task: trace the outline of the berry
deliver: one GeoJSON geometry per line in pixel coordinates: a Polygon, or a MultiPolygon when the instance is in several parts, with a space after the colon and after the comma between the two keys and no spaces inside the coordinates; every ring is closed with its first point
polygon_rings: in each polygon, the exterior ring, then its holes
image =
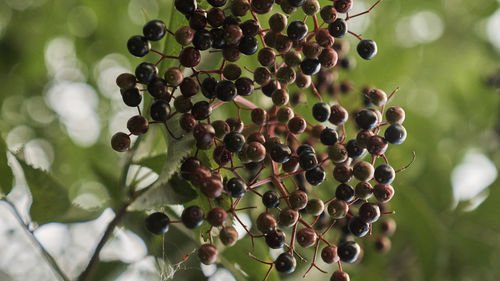
{"type": "Polygon", "coordinates": [[[247,36],[254,36],[258,35],[260,31],[260,27],[259,23],[255,20],[251,19],[246,21],[241,24],[240,23],[240,28],[241,28],[244,35],[247,36]]]}
{"type": "Polygon", "coordinates": [[[180,27],[175,33],[175,38],[177,42],[178,43],[183,46],[187,46],[188,45],[192,42],[194,35],[195,31],[191,28],[187,26],[182,26],[184,27],[180,27]]]}
{"type": "Polygon", "coordinates": [[[116,79],[116,83],[119,88],[124,89],[134,88],[136,85],[136,79],[134,75],[130,73],[122,73],[116,79]]]}
{"type": "Polygon", "coordinates": [[[349,221],[348,227],[351,234],[358,237],[362,237],[366,235],[368,233],[369,229],[369,224],[360,219],[358,216],[352,217],[349,221]]]}
{"type": "Polygon", "coordinates": [[[308,201],[306,206],[305,208],[307,213],[312,215],[314,216],[318,216],[323,212],[325,207],[323,201],[317,198],[313,198],[308,201]]]}
{"type": "Polygon", "coordinates": [[[359,158],[362,156],[365,150],[356,143],[358,142],[354,139],[348,141],[345,147],[348,153],[348,156],[354,159],[359,158]]]}
{"type": "Polygon", "coordinates": [[[377,46],[374,40],[368,40],[364,39],[359,42],[357,46],[357,51],[360,56],[361,57],[366,60],[371,60],[377,53],[377,46]]]}
{"type": "Polygon", "coordinates": [[[207,0],[208,3],[214,7],[221,7],[225,5],[227,0],[207,0]]]}
{"type": "Polygon", "coordinates": [[[167,69],[167,71],[165,73],[164,78],[168,85],[173,86],[177,86],[181,84],[184,78],[183,73],[181,69],[176,67],[174,67],[167,69]]]}
{"type": "Polygon", "coordinates": [[[131,141],[129,136],[126,134],[122,132],[117,132],[119,133],[114,134],[111,139],[111,145],[114,150],[118,152],[123,152],[129,149],[131,141]]]}
{"type": "Polygon", "coordinates": [[[286,236],[284,232],[278,229],[277,229],[270,231],[265,237],[266,244],[271,248],[273,249],[277,249],[282,248],[285,242],[286,236]]]}
{"type": "Polygon", "coordinates": [[[287,30],[287,34],[290,39],[294,41],[299,41],[305,38],[307,34],[308,30],[307,25],[302,21],[292,21],[288,26],[287,30]]]}
{"type": "Polygon", "coordinates": [[[212,47],[216,49],[222,49],[225,47],[226,43],[224,37],[224,31],[220,28],[213,28],[210,32],[212,36],[212,47]]]}
{"type": "Polygon", "coordinates": [[[247,156],[251,161],[255,162],[259,162],[264,160],[266,155],[266,150],[263,144],[262,144],[258,142],[249,142],[246,151],[247,156]]]}
{"type": "Polygon", "coordinates": [[[128,106],[133,107],[139,106],[142,100],[142,96],[138,88],[135,87],[133,88],[126,89],[122,91],[122,99],[124,103],[128,106]]]}
{"type": "Polygon", "coordinates": [[[276,59],[276,55],[274,51],[270,48],[266,47],[261,49],[258,54],[258,59],[259,63],[263,66],[269,66],[274,65],[276,59]]]}
{"type": "Polygon", "coordinates": [[[344,124],[348,119],[348,113],[346,109],[339,105],[333,105],[331,108],[331,113],[328,121],[337,126],[340,126],[344,124]]]}
{"type": "Polygon", "coordinates": [[[151,46],[149,42],[146,37],[138,35],[135,35],[130,38],[127,42],[127,47],[129,52],[133,55],[137,57],[143,57],[147,54],[148,54],[151,48],[151,46]]]}
{"type": "Polygon", "coordinates": [[[316,120],[320,122],[324,122],[328,120],[330,117],[330,108],[327,103],[321,102],[319,102],[314,105],[312,110],[313,116],[316,120]]]}
{"type": "Polygon", "coordinates": [[[287,252],[280,254],[274,263],[277,271],[284,273],[291,273],[296,270],[295,269],[296,265],[296,260],[294,256],[287,252]]]}
{"type": "Polygon", "coordinates": [[[180,125],[182,129],[188,132],[192,131],[196,125],[196,120],[191,114],[187,113],[184,113],[179,120],[180,125]]]}
{"type": "Polygon", "coordinates": [[[225,15],[223,10],[219,8],[215,7],[212,7],[207,13],[207,21],[210,25],[210,26],[214,28],[219,27],[223,25],[225,19],[225,15]]]}
{"type": "Polygon", "coordinates": [[[246,191],[247,187],[246,183],[242,180],[238,178],[231,178],[226,184],[226,188],[230,193],[232,197],[237,198],[242,197],[246,191]]]}
{"type": "Polygon", "coordinates": [[[278,33],[282,32],[287,26],[288,25],[287,18],[286,16],[280,13],[275,13],[270,17],[268,22],[270,28],[273,32],[278,33]]]}
{"type": "Polygon", "coordinates": [[[200,207],[196,206],[191,206],[184,209],[181,215],[181,220],[185,227],[192,229],[196,228],[201,225],[204,219],[204,215],[203,211],[200,207]]]}
{"type": "Polygon", "coordinates": [[[335,8],[331,5],[327,5],[322,8],[321,7],[320,15],[322,19],[324,22],[329,24],[334,22],[336,20],[337,16],[337,12],[335,8]]]}
{"type": "Polygon", "coordinates": [[[321,252],[321,257],[324,262],[328,264],[332,264],[338,262],[339,260],[339,258],[337,252],[337,248],[335,245],[331,245],[323,248],[321,252]]]}
{"type": "Polygon", "coordinates": [[[194,48],[201,51],[209,49],[212,46],[213,42],[213,38],[212,33],[204,29],[200,29],[195,32],[192,43],[193,43],[194,48]]]}
{"type": "Polygon", "coordinates": [[[327,205],[327,211],[330,216],[334,219],[340,219],[345,217],[348,212],[349,207],[345,200],[335,199],[327,205]]]}
{"type": "Polygon", "coordinates": [[[302,151],[299,156],[299,164],[301,168],[307,171],[308,170],[310,170],[314,168],[318,165],[318,161],[316,155],[313,151],[302,151]]]}
{"type": "Polygon", "coordinates": [[[383,165],[380,165],[376,168],[374,173],[374,177],[377,182],[381,184],[391,184],[393,181],[395,177],[395,173],[394,169],[390,166],[386,164],[381,164],[383,165]]]}
{"type": "Polygon", "coordinates": [[[406,138],[407,132],[406,134],[406,130],[402,125],[398,124],[391,124],[386,130],[384,134],[385,139],[390,143],[393,144],[400,144],[404,142],[406,138]]]}
{"type": "Polygon", "coordinates": [[[328,25],[328,30],[330,34],[331,35],[336,38],[340,38],[344,37],[347,32],[347,24],[345,20],[341,18],[337,18],[337,19],[328,25]]]}
{"type": "Polygon", "coordinates": [[[355,119],[357,126],[365,130],[371,130],[375,128],[377,126],[378,120],[377,114],[373,111],[371,110],[365,109],[363,110],[362,110],[356,114],[355,119]]]}
{"type": "Polygon", "coordinates": [[[153,41],[157,41],[162,39],[166,33],[166,26],[164,22],[160,20],[152,20],[150,21],[144,25],[143,30],[144,37],[148,40],[153,41]]]}
{"type": "Polygon", "coordinates": [[[304,4],[306,0],[287,0],[288,4],[294,7],[300,7],[304,4]]]}
{"type": "Polygon", "coordinates": [[[370,154],[378,156],[384,154],[388,146],[386,139],[380,136],[376,135],[375,135],[371,137],[370,137],[367,142],[367,149],[370,154]]]}
{"type": "Polygon", "coordinates": [[[211,99],[216,97],[216,93],[215,90],[218,83],[216,79],[212,77],[207,77],[202,81],[201,86],[202,93],[206,98],[211,99]]]}
{"type": "Polygon", "coordinates": [[[304,132],[307,126],[305,119],[299,116],[297,116],[290,119],[290,121],[288,123],[288,128],[292,134],[300,134],[304,132]]]}
{"type": "Polygon", "coordinates": [[[299,156],[303,153],[307,152],[309,153],[313,153],[314,155],[315,151],[314,149],[311,145],[307,144],[303,144],[299,146],[296,151],[297,155],[299,155],[299,156]]]}
{"type": "Polygon", "coordinates": [[[300,68],[305,75],[309,75],[309,76],[317,74],[320,70],[321,68],[321,64],[319,60],[317,59],[311,59],[305,58],[300,64],[300,68]]]}
{"type": "Polygon", "coordinates": [[[351,167],[347,164],[345,163],[341,163],[336,165],[333,171],[333,175],[336,180],[342,183],[346,183],[350,181],[353,175],[353,171],[351,167]]]}
{"type": "Polygon", "coordinates": [[[194,96],[198,93],[199,89],[198,82],[197,84],[196,80],[190,77],[185,77],[182,81],[180,85],[181,94],[186,97],[190,97],[194,96]]]}
{"type": "Polygon", "coordinates": [[[242,72],[241,68],[236,64],[228,64],[224,67],[223,71],[223,75],[226,79],[231,80],[235,80],[239,78],[242,72]]]}
{"type": "Polygon", "coordinates": [[[338,246],[337,252],[341,261],[344,262],[348,263],[352,263],[356,261],[360,253],[361,249],[359,245],[356,242],[352,241],[347,241],[340,243],[338,246]]]}
{"type": "Polygon", "coordinates": [[[155,100],[152,104],[150,108],[150,113],[153,120],[163,122],[167,121],[167,120],[170,115],[171,110],[169,105],[166,101],[162,100],[155,100]]]}
{"type": "Polygon", "coordinates": [[[345,272],[337,270],[332,275],[330,279],[330,281],[350,281],[350,279],[349,275],[345,272]]]}
{"type": "Polygon", "coordinates": [[[277,223],[275,218],[271,213],[267,212],[262,212],[258,217],[256,221],[257,227],[262,233],[266,234],[276,229],[277,223]]]}
{"type": "Polygon", "coordinates": [[[175,0],[174,4],[176,9],[180,12],[186,15],[189,15],[194,12],[197,8],[197,4],[196,0],[175,0]]]}
{"type": "Polygon", "coordinates": [[[384,253],[390,250],[391,246],[391,240],[388,238],[384,236],[380,236],[382,237],[378,237],[375,241],[375,248],[378,252],[383,253],[384,253]]]}
{"type": "Polygon", "coordinates": [[[228,80],[221,80],[217,85],[215,89],[215,93],[218,99],[222,100],[223,101],[232,101],[237,95],[237,89],[234,83],[228,80]]]}
{"type": "Polygon", "coordinates": [[[240,52],[246,55],[251,55],[257,52],[258,48],[258,43],[257,39],[253,36],[247,36],[247,35],[242,37],[239,43],[238,48],[240,52]]]}
{"type": "Polygon", "coordinates": [[[343,144],[336,143],[328,148],[328,155],[330,159],[333,163],[341,163],[346,161],[348,157],[348,152],[343,144]]]}
{"type": "Polygon", "coordinates": [[[301,210],[305,208],[307,204],[308,200],[308,198],[307,194],[303,191],[299,190],[294,190],[289,196],[289,200],[291,208],[295,210],[301,210]]]}
{"type": "Polygon", "coordinates": [[[202,244],[198,250],[197,254],[200,260],[203,264],[208,265],[215,263],[218,253],[216,247],[211,244],[202,244]]]}
{"type": "Polygon", "coordinates": [[[201,166],[201,162],[197,159],[193,157],[188,157],[190,158],[185,159],[181,166],[180,170],[181,172],[182,177],[188,180],[190,179],[195,170],[201,166]]]}
{"type": "Polygon", "coordinates": [[[372,179],[374,174],[374,170],[373,166],[369,163],[365,161],[361,161],[356,163],[353,167],[353,174],[355,178],[361,181],[368,181],[372,179]]]}
{"type": "Polygon", "coordinates": [[[361,221],[365,222],[366,223],[373,223],[377,221],[379,219],[380,215],[380,209],[378,205],[371,203],[364,203],[359,209],[358,215],[361,221]]]}
{"type": "Polygon", "coordinates": [[[292,209],[287,207],[287,208],[281,210],[278,217],[280,225],[286,227],[290,227],[297,223],[299,216],[299,215],[298,211],[292,209]]]}
{"type": "Polygon", "coordinates": [[[145,220],[145,225],[147,230],[154,234],[160,235],[166,233],[168,230],[170,224],[170,220],[168,216],[163,213],[159,212],[155,212],[147,216],[145,220]]]}
{"type": "Polygon", "coordinates": [[[387,94],[383,91],[379,89],[371,89],[367,94],[367,96],[369,100],[373,105],[378,106],[383,106],[387,101],[387,94]]]}
{"type": "Polygon", "coordinates": [[[146,133],[149,127],[149,123],[147,119],[141,115],[137,115],[132,117],[127,121],[127,127],[132,134],[136,135],[140,135],[146,133]]]}
{"type": "Polygon", "coordinates": [[[344,202],[349,202],[353,200],[354,198],[354,190],[350,185],[343,183],[342,183],[336,188],[335,195],[336,199],[346,201],[344,202]]]}
{"type": "Polygon", "coordinates": [[[396,228],[396,223],[392,218],[388,218],[381,221],[380,226],[380,230],[382,234],[390,236],[395,232],[396,228]]]}
{"type": "Polygon", "coordinates": [[[377,184],[376,184],[373,189],[373,193],[378,202],[383,203],[389,202],[392,198],[394,194],[394,189],[391,185],[377,184]]]}
{"type": "Polygon", "coordinates": [[[158,99],[163,99],[169,102],[171,98],[171,94],[168,90],[167,82],[161,78],[155,77],[152,81],[148,83],[147,88],[148,92],[154,97],[158,99]]]}
{"type": "Polygon", "coordinates": [[[305,176],[308,183],[314,186],[320,185],[324,180],[326,175],[323,168],[319,166],[316,167],[310,170],[306,171],[305,176]]]}
{"type": "Polygon", "coordinates": [[[396,106],[392,106],[388,108],[385,115],[387,122],[391,123],[392,124],[402,124],[405,118],[405,111],[400,107],[396,106]]]}
{"type": "Polygon", "coordinates": [[[176,110],[177,111],[181,113],[186,113],[190,111],[193,107],[193,105],[191,101],[191,98],[180,95],[174,101],[174,106],[176,110]]]}
{"type": "Polygon", "coordinates": [[[290,159],[291,153],[291,148],[286,145],[277,143],[272,145],[270,150],[269,152],[272,160],[278,163],[282,163],[286,162],[290,159]]]}
{"type": "Polygon", "coordinates": [[[208,222],[209,223],[213,226],[219,227],[217,226],[222,226],[225,221],[227,217],[227,214],[225,210],[219,207],[216,207],[209,211],[206,218],[208,222]]]}
{"type": "Polygon", "coordinates": [[[280,202],[280,197],[278,193],[274,191],[268,191],[264,193],[262,197],[262,201],[265,207],[268,208],[275,208],[279,206],[280,202]]]}
{"type": "Polygon", "coordinates": [[[361,147],[366,148],[368,144],[369,139],[373,136],[374,136],[374,133],[371,131],[367,130],[363,130],[359,132],[356,137],[357,144],[361,147]]]}
{"type": "Polygon", "coordinates": [[[158,70],[154,64],[147,62],[143,62],[136,67],[135,71],[135,75],[140,83],[147,84],[150,82],[157,76],[158,70]]]}
{"type": "Polygon", "coordinates": [[[224,138],[224,143],[225,145],[228,150],[234,153],[238,153],[239,152],[243,149],[243,145],[245,144],[245,139],[243,135],[239,133],[235,132],[229,132],[224,138]]]}
{"type": "Polygon", "coordinates": [[[366,200],[370,198],[371,197],[373,193],[373,189],[372,185],[368,182],[359,182],[355,187],[355,196],[360,199],[362,200],[366,200]]]}
{"type": "Polygon", "coordinates": [[[323,144],[328,146],[333,145],[337,142],[339,138],[338,134],[336,130],[331,128],[326,128],[321,132],[320,137],[320,139],[323,144]]]}
{"type": "Polygon", "coordinates": [[[194,67],[198,65],[200,63],[201,59],[201,55],[199,51],[193,47],[186,47],[180,52],[179,57],[179,62],[180,62],[182,66],[189,67],[194,67]]]}
{"type": "Polygon", "coordinates": [[[271,10],[274,3],[274,0],[253,0],[251,3],[252,10],[256,13],[259,14],[263,14],[267,13],[271,10]]]}
{"type": "Polygon", "coordinates": [[[230,247],[234,245],[237,242],[238,238],[238,233],[236,229],[232,226],[226,226],[220,231],[219,236],[219,238],[224,245],[230,247]]]}
{"type": "Polygon", "coordinates": [[[298,231],[297,230],[296,237],[297,241],[302,247],[306,248],[310,247],[315,244],[318,237],[317,236],[315,231],[311,228],[303,228],[298,231]]]}

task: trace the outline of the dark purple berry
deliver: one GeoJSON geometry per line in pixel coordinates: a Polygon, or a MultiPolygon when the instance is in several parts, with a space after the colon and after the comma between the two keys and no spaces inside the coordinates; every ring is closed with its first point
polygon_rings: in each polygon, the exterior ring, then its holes
{"type": "Polygon", "coordinates": [[[146,39],[152,41],[157,41],[162,39],[166,33],[166,26],[164,22],[160,20],[152,20],[150,21],[144,25],[143,29],[143,33],[146,39]]]}
{"type": "Polygon", "coordinates": [[[138,35],[135,35],[130,38],[127,42],[127,47],[129,52],[133,55],[137,57],[143,57],[150,51],[151,47],[151,46],[149,42],[146,38],[146,37],[138,35]]]}
{"type": "Polygon", "coordinates": [[[204,215],[203,211],[200,207],[196,206],[191,206],[184,209],[181,215],[181,219],[183,224],[188,228],[192,229],[196,228],[201,225],[204,219],[204,215]]]}
{"type": "Polygon", "coordinates": [[[147,216],[145,220],[145,225],[147,230],[154,234],[160,235],[166,233],[168,230],[170,224],[170,220],[168,216],[163,213],[159,212],[155,212],[147,216]]]}

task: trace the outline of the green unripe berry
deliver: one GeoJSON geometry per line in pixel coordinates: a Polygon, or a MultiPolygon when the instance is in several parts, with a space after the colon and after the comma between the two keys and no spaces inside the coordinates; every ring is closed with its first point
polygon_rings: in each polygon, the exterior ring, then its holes
{"type": "Polygon", "coordinates": [[[328,150],[328,154],[330,159],[333,163],[341,163],[346,161],[348,157],[348,153],[344,145],[342,144],[337,143],[332,146],[329,146],[328,150]]]}
{"type": "Polygon", "coordinates": [[[273,102],[276,106],[281,106],[287,104],[289,100],[289,96],[285,89],[278,89],[273,92],[271,97],[273,102]]]}
{"type": "Polygon", "coordinates": [[[324,210],[325,206],[323,201],[317,198],[314,198],[309,200],[305,208],[307,213],[313,215],[313,216],[317,216],[321,214],[324,210]]]}
{"type": "Polygon", "coordinates": [[[340,219],[345,217],[347,213],[349,208],[347,203],[345,201],[336,199],[329,203],[329,204],[327,208],[327,211],[330,216],[334,219],[340,219]]]}
{"type": "Polygon", "coordinates": [[[368,200],[373,194],[373,189],[372,185],[368,182],[359,182],[355,187],[355,196],[361,200],[368,200]]]}
{"type": "Polygon", "coordinates": [[[319,3],[318,0],[306,0],[302,7],[302,9],[306,15],[312,16],[316,14],[320,11],[320,7],[321,8],[319,3]]]}
{"type": "Polygon", "coordinates": [[[368,181],[372,179],[374,174],[374,167],[369,163],[365,161],[361,161],[356,163],[353,167],[353,174],[355,178],[361,181],[368,181]]]}
{"type": "Polygon", "coordinates": [[[296,190],[292,192],[289,197],[290,206],[295,210],[300,210],[305,208],[308,202],[308,198],[307,194],[303,191],[299,190],[296,190]]]}

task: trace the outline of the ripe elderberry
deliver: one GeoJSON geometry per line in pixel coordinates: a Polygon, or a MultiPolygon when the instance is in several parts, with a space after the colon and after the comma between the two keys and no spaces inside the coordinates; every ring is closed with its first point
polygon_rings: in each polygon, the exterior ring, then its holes
{"type": "Polygon", "coordinates": [[[348,263],[352,263],[356,261],[360,253],[361,249],[359,245],[356,242],[352,241],[347,241],[340,243],[338,246],[337,252],[341,261],[348,263]]]}
{"type": "Polygon", "coordinates": [[[147,216],[145,220],[145,225],[147,230],[154,234],[160,235],[166,233],[168,230],[170,224],[170,220],[168,216],[163,213],[159,212],[155,212],[147,216]]]}
{"type": "Polygon", "coordinates": [[[196,206],[191,206],[184,209],[181,215],[181,220],[184,225],[188,228],[192,229],[196,228],[201,225],[204,219],[204,215],[203,211],[200,207],[196,206]]]}
{"type": "Polygon", "coordinates": [[[284,232],[278,229],[276,229],[271,231],[265,235],[265,239],[266,243],[269,247],[273,249],[277,249],[282,248],[285,242],[286,238],[286,236],[284,232]]]}
{"type": "Polygon", "coordinates": [[[274,263],[276,268],[279,272],[286,273],[291,273],[295,271],[296,265],[296,260],[294,256],[287,252],[280,254],[274,263]]]}

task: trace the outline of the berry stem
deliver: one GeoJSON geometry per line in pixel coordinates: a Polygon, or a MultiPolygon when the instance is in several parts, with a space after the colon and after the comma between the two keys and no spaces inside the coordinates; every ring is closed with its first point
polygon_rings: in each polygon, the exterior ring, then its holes
{"type": "Polygon", "coordinates": [[[383,0],[378,0],[377,2],[372,5],[369,9],[365,11],[351,16],[347,15],[345,19],[345,21],[349,21],[348,20],[353,18],[356,17],[360,16],[364,14],[370,13],[375,6],[376,6],[383,0]]]}

